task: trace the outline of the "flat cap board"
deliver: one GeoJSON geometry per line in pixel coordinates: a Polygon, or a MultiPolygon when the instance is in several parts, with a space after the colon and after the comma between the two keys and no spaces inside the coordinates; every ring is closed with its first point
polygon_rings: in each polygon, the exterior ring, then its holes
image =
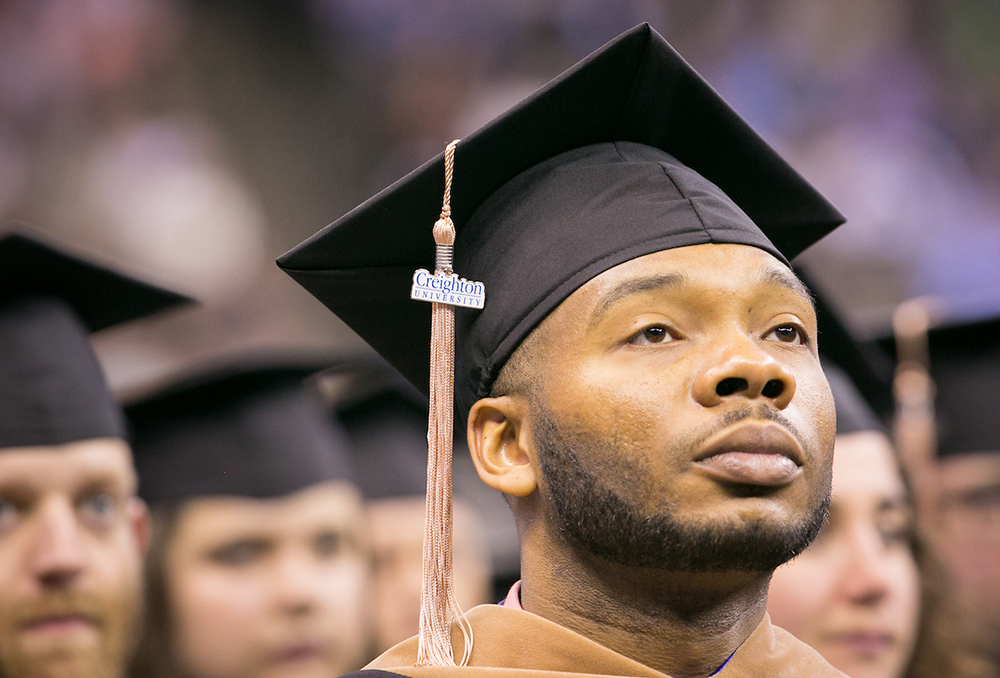
{"type": "Polygon", "coordinates": [[[174,306],[193,301],[188,297],[129,276],[71,251],[45,237],[23,230],[12,230],[0,236],[0,304],[13,298],[28,296],[48,296],[62,299],[75,311],[85,327],[91,332],[150,315],[174,306]]]}
{"type": "Polygon", "coordinates": [[[933,329],[929,332],[930,371],[936,387],[935,407],[939,440],[938,454],[944,456],[966,453],[992,452],[1000,454],[1000,317],[990,317],[949,323],[933,329]]]}
{"type": "Polygon", "coordinates": [[[101,437],[125,437],[125,430],[120,409],[115,403],[90,344],[89,333],[145,316],[191,300],[181,295],[141,281],[74,254],[41,237],[22,231],[9,231],[0,235],[0,448],[55,445],[101,437]]]}
{"type": "Polygon", "coordinates": [[[260,498],[283,496],[319,483],[335,480],[355,481],[348,439],[341,429],[332,421],[318,399],[304,389],[304,378],[330,365],[294,356],[245,356],[203,366],[126,406],[141,496],[152,505],[174,504],[190,498],[221,495],[260,498]]]}
{"type": "MultiPolygon", "coordinates": [[[[762,248],[785,262],[843,222],[843,216],[760,138],[648,24],[623,34],[460,143],[456,151],[451,213],[457,228],[454,269],[459,276],[486,283],[484,310],[457,309],[456,399],[461,412],[489,391],[500,369],[519,344],[550,311],[587,280],[620,263],[655,251],[703,243],[738,243],[762,248]]],[[[424,393],[428,389],[430,305],[408,298],[413,270],[433,267],[435,249],[430,230],[439,213],[444,187],[443,154],[400,180],[280,258],[278,264],[349,325],[424,393]]]]}

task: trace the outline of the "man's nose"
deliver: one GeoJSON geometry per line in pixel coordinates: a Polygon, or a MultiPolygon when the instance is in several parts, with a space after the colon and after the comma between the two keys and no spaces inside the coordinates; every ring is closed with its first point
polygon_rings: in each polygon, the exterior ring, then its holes
{"type": "Polygon", "coordinates": [[[695,380],[693,389],[695,400],[705,407],[714,407],[735,399],[755,400],[759,399],[768,401],[777,409],[784,409],[789,405],[795,393],[796,383],[792,373],[783,365],[763,349],[751,337],[738,337],[731,342],[695,380]]]}
{"type": "Polygon", "coordinates": [[[859,531],[851,537],[847,564],[844,570],[842,584],[844,595],[853,603],[859,605],[875,605],[888,594],[890,584],[884,545],[880,537],[874,529],[863,532],[859,531]]]}
{"type": "Polygon", "coordinates": [[[288,548],[278,556],[273,573],[272,583],[279,608],[286,614],[293,616],[305,616],[311,614],[318,604],[317,590],[321,585],[317,577],[317,567],[314,559],[310,553],[297,549],[288,548]]]}
{"type": "Polygon", "coordinates": [[[85,567],[86,555],[79,524],[73,506],[67,501],[57,501],[53,500],[39,507],[40,513],[38,517],[37,534],[31,565],[36,578],[45,588],[57,588],[69,586],[85,567]]]}

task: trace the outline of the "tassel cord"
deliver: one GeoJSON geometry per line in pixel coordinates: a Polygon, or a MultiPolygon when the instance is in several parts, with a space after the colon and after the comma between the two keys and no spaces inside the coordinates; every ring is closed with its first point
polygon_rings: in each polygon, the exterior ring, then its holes
{"type": "MultiPolygon", "coordinates": [[[[459,665],[467,665],[472,650],[473,632],[459,605],[454,591],[453,566],[452,456],[453,452],[454,404],[455,309],[452,305],[432,303],[432,316],[430,364],[430,406],[428,428],[428,465],[420,621],[417,666],[456,666],[451,633],[453,622],[457,622],[463,635],[464,644],[463,655],[459,665]]],[[[450,216],[451,183],[453,174],[455,141],[446,149],[446,172],[445,191],[441,216],[434,226],[434,237],[437,249],[436,274],[451,274],[455,228],[450,216]]]]}

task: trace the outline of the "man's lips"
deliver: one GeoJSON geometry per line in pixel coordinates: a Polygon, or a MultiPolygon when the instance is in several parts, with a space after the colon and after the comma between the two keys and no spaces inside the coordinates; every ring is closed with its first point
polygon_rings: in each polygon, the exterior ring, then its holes
{"type": "Polygon", "coordinates": [[[776,487],[789,484],[801,474],[805,455],[800,445],[787,429],[775,422],[754,420],[741,422],[722,431],[709,439],[694,460],[694,466],[713,477],[726,482],[751,485],[776,487]]]}
{"type": "Polygon", "coordinates": [[[22,631],[30,633],[57,633],[72,632],[83,629],[93,628],[97,626],[97,621],[85,614],[67,613],[63,614],[55,614],[35,617],[24,621],[20,626],[22,631]]]}
{"type": "Polygon", "coordinates": [[[272,654],[272,659],[277,663],[298,662],[323,659],[325,655],[322,644],[315,642],[304,641],[293,643],[283,646],[272,654]]]}
{"type": "Polygon", "coordinates": [[[851,653],[862,656],[873,657],[892,648],[896,643],[895,635],[888,631],[877,629],[860,629],[831,634],[826,641],[841,647],[851,653]]]}

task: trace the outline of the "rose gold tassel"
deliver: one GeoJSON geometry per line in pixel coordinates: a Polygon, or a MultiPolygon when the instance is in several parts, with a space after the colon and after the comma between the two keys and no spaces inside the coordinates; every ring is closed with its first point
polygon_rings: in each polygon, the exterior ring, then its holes
{"type": "MultiPolygon", "coordinates": [[[[454,592],[452,554],[453,517],[452,512],[452,465],[454,420],[454,363],[455,317],[454,305],[433,302],[430,359],[430,405],[428,435],[428,463],[421,602],[417,666],[456,666],[451,639],[451,627],[454,620],[460,624],[464,639],[464,652],[460,665],[467,665],[472,647],[472,628],[463,616],[454,592]]],[[[441,216],[434,226],[433,233],[437,248],[436,273],[451,274],[455,228],[450,216],[450,198],[456,140],[446,148],[446,184],[441,216]]]]}
{"type": "Polygon", "coordinates": [[[896,401],[896,413],[894,421],[894,441],[912,482],[915,507],[925,526],[934,527],[937,513],[938,493],[935,474],[937,446],[937,435],[934,404],[935,384],[929,372],[930,359],[928,334],[932,319],[933,302],[925,297],[906,301],[899,305],[893,315],[893,327],[897,349],[897,365],[894,381],[894,393],[896,401]]]}

